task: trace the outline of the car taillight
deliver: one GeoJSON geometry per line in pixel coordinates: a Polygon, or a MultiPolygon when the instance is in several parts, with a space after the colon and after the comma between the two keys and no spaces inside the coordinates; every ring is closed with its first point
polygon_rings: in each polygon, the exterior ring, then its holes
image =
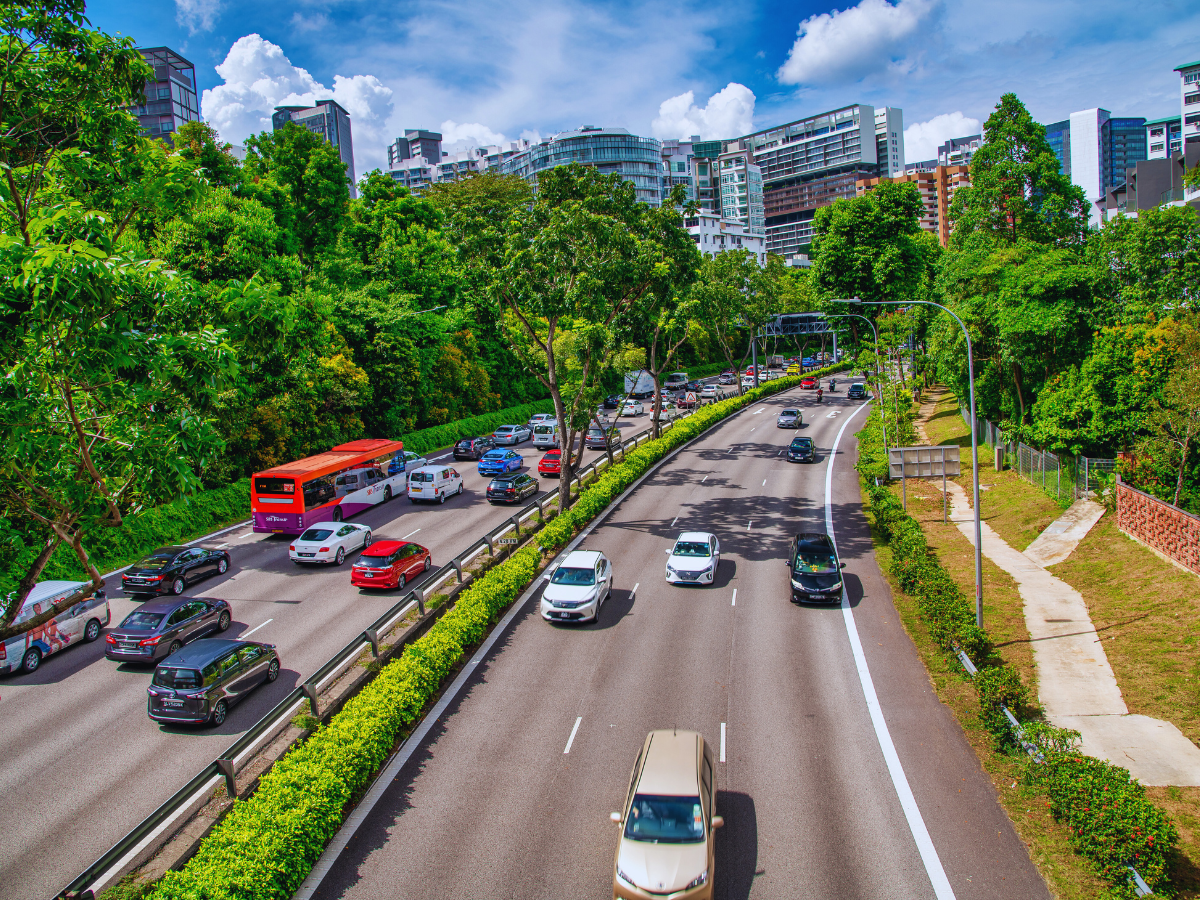
{"type": "Polygon", "coordinates": [[[116,644],[117,642],[116,638],[111,633],[105,636],[106,642],[110,644],[116,644]]]}
{"type": "Polygon", "coordinates": [[[150,638],[139,641],[139,646],[153,646],[158,644],[161,640],[163,636],[158,636],[150,638]]]}
{"type": "Polygon", "coordinates": [[[511,494],[515,493],[515,489],[510,487],[505,490],[506,495],[507,494],[511,494]]]}
{"type": "Polygon", "coordinates": [[[295,545],[290,545],[289,547],[289,551],[293,552],[296,550],[295,545]]]}
{"type": "Polygon", "coordinates": [[[147,580],[152,581],[162,581],[164,576],[152,576],[147,578],[147,580]]]}
{"type": "Polygon", "coordinates": [[[320,552],[327,552],[331,549],[328,547],[321,547],[319,551],[320,552]]]}

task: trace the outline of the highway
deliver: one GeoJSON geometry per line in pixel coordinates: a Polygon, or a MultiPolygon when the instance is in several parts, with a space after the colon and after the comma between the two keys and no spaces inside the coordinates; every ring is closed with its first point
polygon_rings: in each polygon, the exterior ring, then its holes
{"type": "Polygon", "coordinates": [[[854,432],[866,417],[841,391],[817,407],[810,392],[795,391],[749,408],[715,428],[649,477],[584,543],[583,549],[603,550],[614,562],[616,588],[595,626],[552,625],[540,619],[534,594],[376,805],[315,893],[318,900],[382,898],[595,898],[611,895],[616,829],[608,815],[621,808],[635,756],[648,730],[675,726],[701,731],[719,754],[717,811],[726,821],[717,837],[716,898],[1015,898],[1037,900],[1050,897],[954,718],[933,694],[925,670],[901,624],[875,560],[854,471],[854,432]],[[796,531],[824,531],[829,516],[846,569],[842,609],[791,604],[784,553],[796,531]],[[664,582],[665,552],[683,530],[713,531],[722,542],[722,564],[713,587],[673,587],[664,582]],[[775,413],[798,400],[820,452],[817,464],[788,464],[780,453],[796,432],[775,429],[775,413]],[[866,696],[879,701],[873,717],[866,696]]]}
{"type": "MultiPolygon", "coordinates": [[[[160,726],[146,716],[146,689],[151,677],[150,668],[113,663],[103,657],[104,641],[74,646],[47,658],[35,673],[0,679],[0,799],[0,899],[25,900],[52,896],[229,746],[241,734],[399,599],[402,592],[364,592],[350,586],[351,558],[341,567],[297,567],[287,559],[289,536],[253,534],[248,525],[200,545],[227,548],[233,561],[228,574],[196,583],[185,594],[224,598],[232,604],[235,622],[224,637],[248,636],[277,645],[284,668],[276,684],[261,686],[216,729],[160,726]]],[[[401,497],[352,518],[371,526],[376,540],[409,538],[430,548],[436,568],[512,515],[512,508],[488,505],[484,493],[488,479],[478,475],[474,461],[452,462],[464,478],[464,493],[441,504],[411,504],[401,497]]],[[[121,594],[119,574],[106,581],[114,628],[139,604],[121,594]]],[[[648,428],[650,414],[619,420],[623,438],[648,428]]],[[[534,477],[542,452],[527,442],[517,448],[534,477]]],[[[557,479],[541,477],[542,492],[557,490],[557,479]]],[[[588,451],[584,464],[603,454],[588,451]]]]}

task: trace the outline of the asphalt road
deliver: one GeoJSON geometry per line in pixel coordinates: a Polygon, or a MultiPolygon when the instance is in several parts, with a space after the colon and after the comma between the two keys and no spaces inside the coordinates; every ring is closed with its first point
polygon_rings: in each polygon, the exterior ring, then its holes
{"type": "MultiPolygon", "coordinates": [[[[255,534],[247,526],[201,545],[227,547],[233,562],[228,574],[194,584],[186,594],[224,598],[233,605],[234,623],[224,637],[245,635],[277,645],[284,668],[276,684],[262,686],[232,711],[222,727],[209,729],[157,725],[146,716],[146,689],[151,677],[150,668],[110,662],[103,657],[104,641],[74,646],[47,658],[34,674],[0,678],[0,867],[0,899],[23,900],[50,897],[160,805],[300,683],[397,601],[403,592],[366,592],[350,586],[350,567],[298,567],[287,559],[289,536],[255,534]]],[[[479,476],[473,461],[454,464],[464,477],[464,494],[440,504],[411,504],[402,497],[354,516],[353,521],[371,525],[376,540],[409,538],[430,548],[436,568],[512,515],[513,509],[485,502],[486,478],[479,476]]],[[[114,628],[139,604],[121,594],[119,575],[107,581],[114,628]]],[[[648,416],[619,419],[623,438],[648,427],[648,416]]],[[[517,448],[532,475],[543,452],[527,442],[517,448]]],[[[542,477],[542,490],[557,490],[557,479],[542,477]]],[[[588,450],[584,463],[602,454],[588,450]]]]}
{"type": "MultiPolygon", "coordinates": [[[[716,897],[923,899],[936,896],[869,714],[842,609],[792,605],[789,599],[785,551],[794,532],[825,529],[825,476],[834,437],[856,405],[845,400],[844,387],[818,407],[809,391],[773,398],[726,421],[648,478],[584,544],[613,559],[616,587],[595,626],[552,625],[541,620],[533,597],[389,788],[318,890],[317,898],[577,898],[610,896],[617,828],[607,817],[622,804],[633,760],[648,730],[673,726],[700,730],[719,754],[717,811],[726,821],[717,838],[716,897]],[[722,542],[722,560],[714,586],[673,587],[664,582],[665,552],[683,530],[713,531],[722,542]],[[779,455],[795,432],[775,429],[775,411],[798,400],[820,452],[816,465],[789,464],[779,455]]],[[[861,412],[843,435],[832,482],[831,513],[846,572],[847,600],[896,755],[954,898],[1046,898],[1050,897],[951,713],[938,702],[877,567],[853,469],[854,431],[866,417],[861,412]]]]}

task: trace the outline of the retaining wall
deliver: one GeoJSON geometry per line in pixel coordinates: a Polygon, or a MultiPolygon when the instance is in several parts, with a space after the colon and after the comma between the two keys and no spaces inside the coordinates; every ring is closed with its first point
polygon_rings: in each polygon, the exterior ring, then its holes
{"type": "Polygon", "coordinates": [[[1117,523],[1122,532],[1155,550],[1187,570],[1200,576],[1200,518],[1153,496],[1129,486],[1118,478],[1116,483],[1117,523]]]}

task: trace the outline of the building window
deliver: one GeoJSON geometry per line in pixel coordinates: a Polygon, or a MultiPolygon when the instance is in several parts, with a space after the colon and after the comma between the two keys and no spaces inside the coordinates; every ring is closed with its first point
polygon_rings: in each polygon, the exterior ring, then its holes
{"type": "Polygon", "coordinates": [[[1150,148],[1151,152],[1159,152],[1164,150],[1164,143],[1157,143],[1156,144],[1152,144],[1150,148]]]}
{"type": "Polygon", "coordinates": [[[1184,83],[1192,83],[1200,81],[1200,72],[1187,73],[1189,74],[1184,75],[1184,83]]]}
{"type": "Polygon", "coordinates": [[[1185,125],[1192,126],[1200,124],[1200,114],[1193,114],[1185,117],[1185,125]]]}
{"type": "Polygon", "coordinates": [[[1187,94],[1184,97],[1184,105],[1192,105],[1200,102],[1200,91],[1195,93],[1187,94]]]}

